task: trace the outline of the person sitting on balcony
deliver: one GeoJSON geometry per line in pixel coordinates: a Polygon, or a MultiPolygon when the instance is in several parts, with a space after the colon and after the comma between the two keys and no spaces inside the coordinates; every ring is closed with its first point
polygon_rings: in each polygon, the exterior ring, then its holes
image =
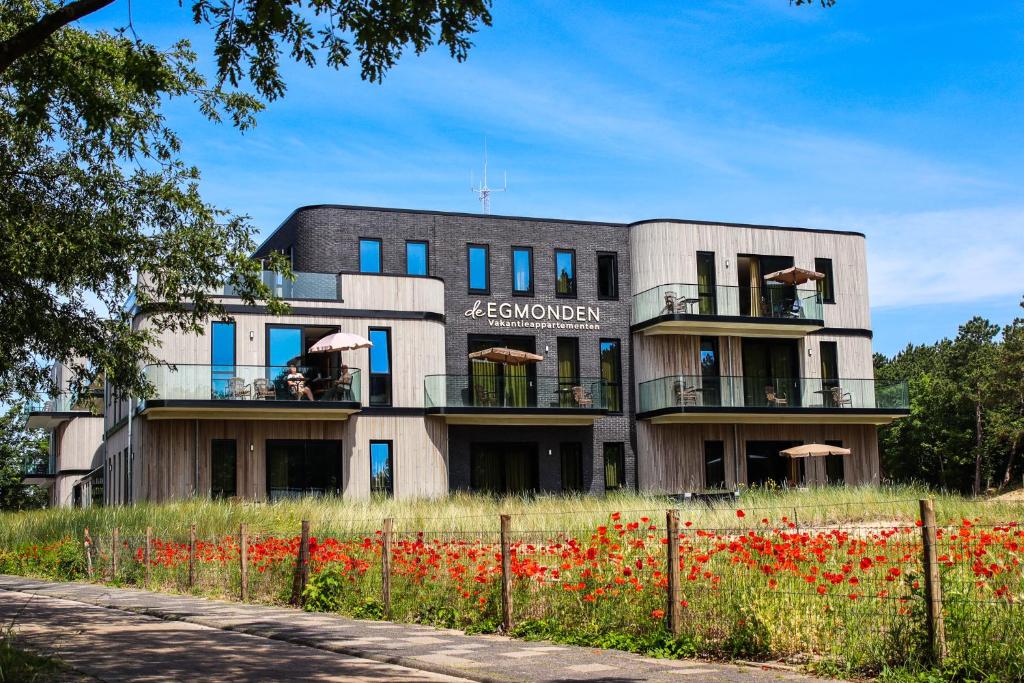
{"type": "Polygon", "coordinates": [[[310,388],[306,385],[304,375],[298,371],[297,366],[293,364],[288,366],[288,373],[285,378],[290,392],[298,401],[305,397],[312,402],[315,398],[310,388]]]}

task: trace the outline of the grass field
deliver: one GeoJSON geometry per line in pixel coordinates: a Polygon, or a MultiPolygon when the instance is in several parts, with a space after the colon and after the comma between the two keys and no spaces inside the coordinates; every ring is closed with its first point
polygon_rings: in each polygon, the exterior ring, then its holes
{"type": "Polygon", "coordinates": [[[710,506],[636,494],[505,499],[460,495],[433,501],[302,500],[269,505],[195,501],[167,505],[29,512],[0,516],[0,571],[66,579],[85,579],[83,529],[91,529],[95,579],[128,586],[145,583],[144,531],[152,526],[154,540],[148,570],[151,588],[237,598],[240,588],[238,525],[249,524],[250,600],[273,603],[287,601],[291,587],[301,519],[312,523],[311,579],[305,595],[308,609],[336,611],[363,618],[383,618],[380,528],[385,517],[394,519],[391,618],[487,632],[499,627],[501,554],[498,542],[499,513],[512,515],[513,635],[637,651],[656,656],[774,659],[804,664],[818,673],[906,680],[1024,680],[1024,571],[1024,507],[1018,502],[974,501],[912,487],[815,489],[808,491],[752,491],[710,506]],[[949,657],[938,669],[927,661],[918,498],[935,498],[949,657]],[[667,574],[665,512],[670,506],[679,510],[682,634],[674,637],[665,628],[667,574]],[[198,526],[193,583],[189,584],[188,526],[198,526]],[[110,531],[118,527],[121,542],[114,547],[110,531]]]}

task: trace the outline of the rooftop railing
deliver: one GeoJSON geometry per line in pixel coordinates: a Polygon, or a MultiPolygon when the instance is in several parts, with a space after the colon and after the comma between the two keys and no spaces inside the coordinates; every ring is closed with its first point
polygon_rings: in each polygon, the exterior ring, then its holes
{"type": "MultiPolygon", "coordinates": [[[[75,401],[70,394],[62,394],[47,399],[29,402],[27,406],[28,412],[33,413],[57,413],[80,412],[91,412],[92,408],[90,404],[90,399],[86,398],[75,401]]],[[[91,400],[97,404],[97,407],[102,404],[102,396],[91,400]]]]}
{"type": "Polygon", "coordinates": [[[665,377],[641,383],[638,388],[638,412],[642,413],[669,408],[786,408],[891,409],[903,410],[909,408],[907,381],[887,381],[871,379],[772,378],[727,376],[719,377],[707,377],[687,375],[665,377]]]}
{"type": "Polygon", "coordinates": [[[767,284],[757,287],[722,285],[710,287],[684,283],[667,283],[643,291],[633,296],[633,324],[638,324],[665,315],[743,317],[759,319],[818,321],[823,319],[823,307],[819,293],[813,289],[799,289],[792,286],[767,284]]]}
{"type": "MultiPolygon", "coordinates": [[[[289,280],[272,271],[263,271],[263,280],[275,295],[281,299],[308,300],[338,300],[338,276],[332,273],[294,272],[295,280],[289,280]]],[[[215,294],[223,296],[237,296],[236,289],[225,283],[215,294]]]]}
{"type": "Polygon", "coordinates": [[[450,375],[432,375],[425,378],[424,386],[425,408],[564,409],[568,410],[597,409],[621,410],[621,389],[619,385],[606,382],[598,378],[588,377],[576,378],[542,377],[491,374],[466,376],[450,375]]]}
{"type": "Polygon", "coordinates": [[[349,369],[344,375],[338,368],[329,372],[303,366],[297,368],[305,379],[288,379],[289,370],[287,366],[230,365],[199,365],[178,364],[174,365],[151,365],[144,368],[144,375],[154,388],[154,399],[165,400],[244,401],[285,401],[308,400],[308,395],[301,389],[308,388],[313,396],[313,402],[360,402],[361,387],[359,369],[349,369]]]}

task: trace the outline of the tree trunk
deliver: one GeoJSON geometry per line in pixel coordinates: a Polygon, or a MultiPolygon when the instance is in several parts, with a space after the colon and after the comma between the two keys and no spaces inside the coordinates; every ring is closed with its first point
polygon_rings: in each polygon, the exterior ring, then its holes
{"type": "Polygon", "coordinates": [[[1017,453],[1020,446],[1021,438],[1022,434],[1018,434],[1014,439],[1012,443],[1010,452],[1003,479],[1000,486],[1000,489],[1004,489],[1010,484],[1017,453]]]}
{"type": "Polygon", "coordinates": [[[16,60],[36,49],[48,38],[59,29],[112,3],[115,0],[76,0],[39,18],[35,23],[27,26],[0,43],[0,74],[7,70],[16,60]]]}
{"type": "Polygon", "coordinates": [[[975,426],[976,434],[974,482],[973,491],[975,495],[980,495],[981,491],[981,477],[983,429],[982,424],[982,407],[980,401],[975,401],[975,426]]]}

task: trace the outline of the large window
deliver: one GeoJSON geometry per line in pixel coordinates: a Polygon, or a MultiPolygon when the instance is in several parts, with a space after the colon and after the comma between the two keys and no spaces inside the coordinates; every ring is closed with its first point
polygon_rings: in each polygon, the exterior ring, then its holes
{"type": "Polygon", "coordinates": [[[613,252],[598,252],[597,259],[597,265],[598,279],[597,286],[599,299],[617,300],[619,296],[618,287],[618,273],[617,254],[613,252]]]}
{"type": "Polygon", "coordinates": [[[533,251],[531,247],[512,247],[512,263],[513,293],[523,295],[532,295],[534,290],[533,283],[533,251]]]}
{"type": "MultiPolygon", "coordinates": [[[[819,350],[821,366],[821,374],[823,390],[831,390],[839,386],[838,357],[837,342],[831,341],[822,341],[819,345],[819,350]]],[[[825,399],[829,399],[828,394],[825,399]]]]}
{"type": "Polygon", "coordinates": [[[370,441],[370,488],[371,494],[389,496],[393,495],[393,456],[392,449],[394,444],[390,441],[370,441]]]}
{"type": "Polygon", "coordinates": [[[816,282],[817,290],[823,303],[835,304],[835,287],[832,260],[827,258],[816,258],[815,261],[815,271],[821,273],[826,277],[816,282]]]}
{"type": "Polygon", "coordinates": [[[211,442],[211,462],[210,466],[211,478],[211,497],[215,499],[236,497],[237,493],[237,446],[235,440],[221,439],[216,439],[211,442]]]}
{"type": "Polygon", "coordinates": [[[700,337],[701,392],[701,400],[705,406],[714,406],[721,405],[721,386],[718,337],[700,337]]]}
{"type": "Polygon", "coordinates": [[[271,375],[278,375],[286,368],[289,363],[300,361],[303,354],[302,341],[302,329],[298,327],[269,327],[267,334],[268,341],[267,358],[267,364],[274,369],[269,371],[271,375]]]}
{"type": "Polygon", "coordinates": [[[342,480],[341,442],[330,440],[268,440],[266,444],[268,497],[271,502],[308,495],[340,495],[342,480]]]}
{"type": "Polygon", "coordinates": [[[559,387],[559,406],[564,407],[573,407],[575,403],[573,392],[574,387],[580,385],[579,360],[579,339],[575,337],[558,337],[557,342],[557,363],[559,387]]]}
{"type": "Polygon", "coordinates": [[[623,488],[625,485],[625,472],[624,443],[605,443],[603,446],[603,454],[605,478],[605,486],[606,490],[614,490],[623,488]]]}
{"type": "Polygon", "coordinates": [[[697,280],[699,307],[699,314],[704,315],[716,315],[717,307],[715,268],[715,254],[711,252],[697,252],[696,258],[697,262],[697,280]]]}
{"type": "Polygon", "coordinates": [[[489,249],[487,245],[469,244],[467,248],[468,276],[468,289],[470,293],[479,293],[484,294],[489,293],[490,288],[489,271],[489,249]]]}
{"type": "Polygon", "coordinates": [[[390,328],[369,328],[369,340],[373,345],[369,352],[370,367],[369,372],[370,401],[369,406],[390,406],[392,402],[392,377],[391,334],[390,328]]]}
{"type": "Polygon", "coordinates": [[[382,273],[382,241],[377,238],[360,238],[359,243],[359,270],[363,273],[382,273]]]}
{"type": "Polygon", "coordinates": [[[500,494],[520,494],[537,490],[539,486],[537,447],[535,443],[472,443],[471,448],[471,488],[476,491],[500,494]]]}
{"type": "Polygon", "coordinates": [[[577,293],[576,280],[576,258],[575,251],[569,250],[555,249],[555,263],[556,295],[562,297],[575,297],[577,293]]]}
{"type": "Polygon", "coordinates": [[[406,241],[406,273],[409,275],[425,276],[429,274],[429,246],[427,241],[406,241]]]}
{"type": "Polygon", "coordinates": [[[619,339],[602,339],[600,343],[600,361],[602,385],[602,390],[604,394],[604,407],[611,412],[622,412],[622,393],[621,388],[622,384],[620,343],[619,339]]]}
{"type": "MultiPolygon", "coordinates": [[[[845,483],[845,465],[844,456],[838,455],[828,455],[825,459],[825,471],[827,483],[831,485],[841,485],[845,483]]],[[[835,440],[826,440],[825,444],[830,446],[843,447],[843,442],[835,440]]]]}
{"type": "Polygon", "coordinates": [[[212,397],[224,397],[227,393],[228,380],[235,376],[236,349],[235,344],[235,322],[228,322],[217,321],[212,323],[211,336],[211,387],[212,397]]]}
{"type": "Polygon", "coordinates": [[[561,486],[563,492],[581,492],[583,488],[583,475],[582,471],[583,455],[583,448],[580,442],[566,442],[560,444],[561,476],[561,486]]]}
{"type": "Polygon", "coordinates": [[[704,441],[704,459],[705,489],[724,489],[726,485],[725,477],[724,446],[724,441],[704,441]]]}

